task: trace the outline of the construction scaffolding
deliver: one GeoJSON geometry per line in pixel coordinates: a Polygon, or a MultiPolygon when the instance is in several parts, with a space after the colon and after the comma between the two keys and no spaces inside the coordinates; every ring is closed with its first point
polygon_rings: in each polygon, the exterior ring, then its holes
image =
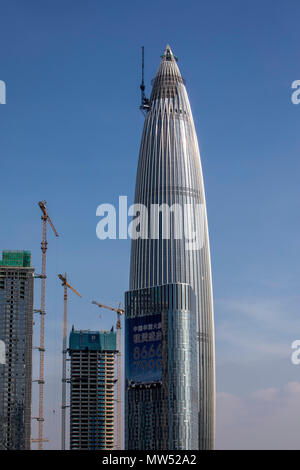
{"type": "Polygon", "coordinates": [[[30,263],[30,252],[18,251],[3,251],[3,258],[0,262],[0,338],[5,342],[6,348],[5,363],[1,366],[0,389],[0,450],[30,450],[31,423],[32,373],[32,350],[33,316],[34,269],[30,263]]]}

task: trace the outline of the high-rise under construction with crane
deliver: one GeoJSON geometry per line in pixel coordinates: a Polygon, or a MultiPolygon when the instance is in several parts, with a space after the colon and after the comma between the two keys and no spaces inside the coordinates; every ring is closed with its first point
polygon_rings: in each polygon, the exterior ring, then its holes
{"type": "Polygon", "coordinates": [[[190,105],[185,85],[177,64],[177,59],[167,45],[154,80],[150,100],[145,97],[144,78],[141,85],[142,97],[141,108],[145,116],[137,173],[135,196],[139,228],[132,238],[130,278],[130,289],[125,296],[125,356],[126,362],[125,383],[125,438],[126,448],[148,450],[210,449],[214,448],[215,397],[214,322],[210,254],[204,186],[198,143],[190,105]]]}
{"type": "Polygon", "coordinates": [[[116,333],[112,331],[75,330],[71,330],[69,344],[69,352],[71,359],[71,374],[70,381],[71,385],[70,400],[70,450],[113,450],[115,430],[114,422],[115,382],[115,356],[117,352],[116,345],[116,333]]]}
{"type": "Polygon", "coordinates": [[[0,364],[0,450],[30,450],[31,432],[31,405],[32,383],[32,352],[33,316],[34,269],[31,265],[31,254],[27,251],[4,251],[0,265],[0,339],[5,345],[5,364],[0,364]]]}

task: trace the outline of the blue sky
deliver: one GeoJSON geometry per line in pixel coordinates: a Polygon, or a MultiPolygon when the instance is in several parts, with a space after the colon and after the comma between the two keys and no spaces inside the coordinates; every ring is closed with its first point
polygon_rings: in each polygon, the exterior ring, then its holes
{"type": "MultiPolygon", "coordinates": [[[[47,301],[47,421],[44,434],[51,439],[50,448],[58,445],[60,393],[59,380],[61,342],[62,290],[56,273],[66,271],[73,286],[83,294],[82,300],[70,294],[69,323],[79,328],[109,328],[112,322],[109,312],[100,314],[90,301],[94,299],[116,306],[128,286],[130,241],[101,241],[96,238],[96,207],[102,203],[117,203],[119,195],[127,195],[132,203],[143,117],[139,110],[140,46],[145,45],[147,93],[156,72],[163,49],[168,42],[179,59],[179,66],[186,81],[199,140],[206,188],[211,245],[215,304],[218,397],[217,444],[218,448],[258,447],[257,433],[249,431],[260,429],[260,446],[299,447],[292,435],[300,429],[291,417],[300,416],[300,409],[293,397],[298,385],[300,369],[290,363],[290,343],[300,335],[299,308],[299,188],[300,106],[291,104],[291,83],[300,78],[299,51],[299,1],[257,0],[229,0],[153,2],[47,1],[30,1],[1,1],[0,6],[0,78],[7,84],[7,105],[0,105],[0,158],[1,162],[0,209],[1,218],[0,249],[31,249],[33,264],[39,273],[41,228],[39,200],[46,198],[50,215],[61,236],[57,241],[49,230],[47,301]],[[259,407],[270,400],[275,411],[259,407]],[[260,421],[253,421],[254,410],[259,410],[260,421]],[[281,434],[273,432],[281,427],[281,434]]],[[[39,299],[39,281],[36,285],[36,307],[39,299]]]]}

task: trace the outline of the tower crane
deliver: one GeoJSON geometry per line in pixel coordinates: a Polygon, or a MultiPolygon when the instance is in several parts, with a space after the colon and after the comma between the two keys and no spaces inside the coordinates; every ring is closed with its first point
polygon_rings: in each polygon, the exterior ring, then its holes
{"type": "Polygon", "coordinates": [[[143,113],[144,115],[149,111],[150,107],[150,101],[147,97],[146,99],[145,91],[144,74],[144,46],[142,46],[142,81],[140,86],[141,94],[141,102],[140,109],[143,113]]]}
{"type": "Polygon", "coordinates": [[[48,440],[43,438],[44,410],[44,386],[45,382],[44,377],[44,363],[45,345],[44,341],[45,335],[45,301],[46,275],[46,264],[47,240],[47,224],[48,222],[55,236],[59,236],[47,212],[47,204],[45,200],[38,202],[38,204],[42,212],[41,218],[43,223],[41,248],[42,254],[42,272],[40,276],[35,276],[41,278],[41,306],[40,310],[34,310],[40,314],[40,344],[38,348],[40,353],[39,368],[39,379],[37,380],[39,387],[39,405],[38,416],[34,418],[38,423],[38,439],[32,439],[32,442],[38,443],[38,449],[43,450],[43,442],[48,442],[48,440]]]}
{"type": "Polygon", "coordinates": [[[121,425],[122,421],[121,418],[122,412],[121,393],[121,356],[122,358],[121,351],[121,317],[125,312],[125,310],[121,308],[121,302],[117,309],[97,302],[92,300],[92,304],[96,305],[100,308],[104,308],[116,313],[117,313],[117,321],[116,325],[117,335],[117,400],[116,398],[117,408],[116,412],[117,416],[116,423],[117,428],[116,432],[117,440],[117,444],[116,446],[117,450],[121,450],[121,438],[122,434],[121,425]]]}
{"type": "Polygon", "coordinates": [[[58,277],[62,282],[62,286],[64,287],[64,302],[63,325],[63,334],[62,367],[62,403],[61,410],[62,408],[61,417],[61,449],[65,451],[66,437],[66,407],[67,409],[66,400],[66,385],[67,381],[66,374],[66,365],[67,357],[66,359],[67,349],[67,308],[68,292],[68,288],[72,290],[74,293],[80,297],[82,297],[67,281],[67,276],[65,272],[65,275],[59,274],[58,277]]]}

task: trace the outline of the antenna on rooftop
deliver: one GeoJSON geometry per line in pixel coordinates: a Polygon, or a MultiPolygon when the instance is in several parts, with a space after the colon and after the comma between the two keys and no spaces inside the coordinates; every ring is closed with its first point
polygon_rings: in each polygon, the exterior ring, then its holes
{"type": "Polygon", "coordinates": [[[140,86],[141,92],[141,104],[140,108],[143,113],[147,112],[150,108],[150,102],[148,98],[147,99],[145,93],[144,74],[144,46],[142,46],[142,81],[140,86]]]}

